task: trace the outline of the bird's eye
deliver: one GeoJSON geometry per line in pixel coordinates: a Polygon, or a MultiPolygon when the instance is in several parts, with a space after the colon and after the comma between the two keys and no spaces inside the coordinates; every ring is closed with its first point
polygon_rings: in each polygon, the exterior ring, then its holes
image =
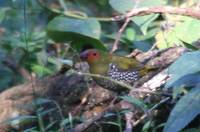
{"type": "Polygon", "coordinates": [[[93,53],[93,56],[96,56],[97,54],[98,53],[93,53]]]}

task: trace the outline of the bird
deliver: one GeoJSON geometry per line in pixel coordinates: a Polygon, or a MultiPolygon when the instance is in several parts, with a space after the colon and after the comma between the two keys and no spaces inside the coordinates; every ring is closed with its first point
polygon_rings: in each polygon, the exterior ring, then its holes
{"type": "MultiPolygon", "coordinates": [[[[118,82],[120,82],[133,86],[135,82],[148,73],[151,68],[146,67],[145,65],[133,58],[123,57],[125,56],[120,56],[104,51],[96,49],[87,49],[80,53],[80,59],[87,62],[89,66],[89,72],[92,74],[97,74],[103,76],[108,77],[118,82]]],[[[128,90],[127,88],[122,86],[115,82],[105,78],[94,77],[93,75],[93,80],[99,85],[106,89],[116,92],[120,92],[128,90]]]]}

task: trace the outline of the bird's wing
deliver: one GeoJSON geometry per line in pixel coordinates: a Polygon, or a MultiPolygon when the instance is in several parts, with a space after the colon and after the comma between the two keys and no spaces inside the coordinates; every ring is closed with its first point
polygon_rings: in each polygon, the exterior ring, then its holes
{"type": "Polygon", "coordinates": [[[144,65],[139,62],[135,59],[125,57],[119,56],[113,56],[112,59],[112,63],[118,67],[121,71],[125,71],[136,70],[136,71],[140,70],[144,68],[144,65]]]}

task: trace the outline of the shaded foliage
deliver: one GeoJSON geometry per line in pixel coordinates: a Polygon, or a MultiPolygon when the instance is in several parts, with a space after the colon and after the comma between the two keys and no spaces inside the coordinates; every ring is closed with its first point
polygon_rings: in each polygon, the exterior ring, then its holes
{"type": "MultiPolygon", "coordinates": [[[[61,0],[50,0],[47,2],[44,0],[9,0],[0,2],[0,92],[8,88],[27,81],[26,74],[36,78],[52,75],[58,72],[64,63],[70,69],[74,69],[72,62],[78,61],[77,55],[82,50],[86,48],[95,48],[107,51],[111,49],[119,31],[125,20],[117,21],[113,20],[113,16],[126,14],[129,11],[134,8],[161,6],[170,6],[197,8],[198,0],[186,1],[176,0],[172,1],[168,0],[125,0],[109,0],[93,1],[87,0],[83,1],[73,0],[75,1],[61,0]]],[[[165,117],[166,122],[160,122],[153,118],[145,120],[142,124],[141,131],[155,130],[161,128],[164,132],[179,131],[185,129],[184,131],[191,130],[191,128],[184,128],[200,114],[200,93],[199,86],[200,78],[199,58],[200,54],[199,52],[200,36],[200,20],[190,17],[167,14],[153,14],[149,15],[132,17],[130,22],[127,25],[119,39],[120,44],[116,53],[122,55],[126,55],[136,49],[147,51],[152,48],[163,49],[176,46],[182,46],[187,48],[190,52],[183,55],[169,67],[170,80],[166,84],[164,90],[168,89],[172,90],[173,100],[172,98],[173,109],[170,105],[170,114],[165,117]]],[[[14,119],[19,121],[30,120],[34,119],[39,124],[29,129],[33,130],[49,130],[54,127],[54,123],[44,124],[41,116],[53,111],[55,109],[51,109],[45,112],[39,108],[37,116],[24,116],[14,119]]],[[[126,96],[121,97],[121,98],[141,108],[145,111],[155,104],[145,104],[145,102],[126,96]]],[[[85,121],[81,117],[77,119],[69,118],[62,120],[62,126],[67,126],[67,128],[74,128],[74,119],[77,124],[85,121]]],[[[122,114],[116,114],[119,120],[105,123],[112,125],[118,126],[120,131],[122,131],[122,114]]],[[[199,130],[199,126],[192,126],[192,129],[199,130]]]]}

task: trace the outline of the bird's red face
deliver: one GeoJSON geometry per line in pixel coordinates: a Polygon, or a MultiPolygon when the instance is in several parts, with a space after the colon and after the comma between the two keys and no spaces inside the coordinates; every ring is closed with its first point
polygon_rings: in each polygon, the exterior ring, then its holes
{"type": "Polygon", "coordinates": [[[98,61],[100,57],[100,55],[99,51],[98,51],[94,49],[91,49],[87,50],[81,53],[80,56],[81,60],[86,61],[89,63],[92,63],[98,61]]]}

